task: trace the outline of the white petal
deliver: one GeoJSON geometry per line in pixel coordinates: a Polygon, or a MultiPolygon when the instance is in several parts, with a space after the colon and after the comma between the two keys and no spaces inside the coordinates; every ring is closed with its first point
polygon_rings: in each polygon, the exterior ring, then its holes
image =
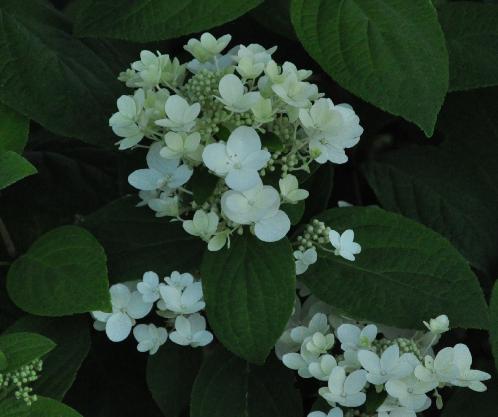
{"type": "Polygon", "coordinates": [[[125,285],[121,284],[116,284],[112,286],[111,285],[110,290],[110,295],[113,308],[120,309],[126,307],[130,301],[131,297],[130,290],[125,285]]]}
{"type": "Polygon", "coordinates": [[[226,175],[229,169],[229,161],[226,152],[226,145],[223,143],[214,143],[206,146],[204,149],[202,156],[203,161],[208,168],[212,171],[221,176],[226,175]]]}
{"type": "Polygon", "coordinates": [[[135,102],[132,97],[128,96],[121,96],[117,101],[117,105],[119,112],[128,118],[132,119],[136,116],[137,110],[135,102]]]}
{"type": "Polygon", "coordinates": [[[242,96],[244,92],[244,88],[242,83],[240,79],[236,76],[232,74],[228,74],[221,79],[219,83],[219,91],[222,98],[228,103],[232,104],[237,102],[242,96]]]}
{"type": "Polygon", "coordinates": [[[256,186],[262,184],[261,178],[256,170],[250,169],[231,169],[225,179],[227,186],[234,190],[243,192],[255,187],[256,186]]]}
{"type": "Polygon", "coordinates": [[[129,316],[121,312],[119,312],[112,315],[108,320],[106,324],[106,333],[109,339],[114,342],[118,342],[122,341],[127,338],[131,331],[132,327],[132,322],[129,316]]]}
{"type": "Polygon", "coordinates": [[[363,368],[369,372],[376,374],[381,371],[379,357],[373,352],[366,350],[360,350],[358,353],[358,359],[361,364],[363,368]]]}
{"type": "Polygon", "coordinates": [[[151,191],[157,189],[158,182],[162,179],[162,175],[158,172],[150,169],[140,169],[131,173],[128,177],[128,181],[130,185],[139,190],[147,191],[151,191]]]}
{"type": "Polygon", "coordinates": [[[130,301],[127,307],[127,312],[129,316],[135,319],[140,319],[146,316],[151,310],[153,305],[152,303],[148,303],[144,301],[142,295],[138,291],[134,291],[131,295],[130,301]]]}
{"type": "Polygon", "coordinates": [[[231,133],[227,142],[227,152],[231,155],[235,154],[242,160],[249,155],[254,152],[261,150],[261,141],[255,129],[251,127],[245,126],[240,126],[231,133]]]}
{"type": "Polygon", "coordinates": [[[286,236],[290,229],[291,224],[289,218],[286,213],[279,209],[272,217],[262,219],[255,224],[255,233],[258,238],[263,241],[268,242],[274,242],[279,240],[286,236]]]}
{"type": "Polygon", "coordinates": [[[366,371],[362,370],[358,370],[351,373],[346,379],[344,385],[344,389],[345,393],[349,395],[354,394],[362,390],[365,385],[367,381],[366,376],[366,371]]]}
{"type": "Polygon", "coordinates": [[[329,240],[333,247],[338,248],[340,245],[340,236],[338,232],[334,230],[331,230],[329,233],[329,240]]]}
{"type": "Polygon", "coordinates": [[[141,324],[136,326],[135,326],[133,330],[133,334],[138,343],[142,341],[147,340],[150,338],[149,326],[145,324],[141,324]]]}

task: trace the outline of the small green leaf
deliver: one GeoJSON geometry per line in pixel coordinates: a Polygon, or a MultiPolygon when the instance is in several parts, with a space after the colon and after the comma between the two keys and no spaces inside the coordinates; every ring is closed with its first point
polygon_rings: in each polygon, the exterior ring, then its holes
{"type": "Polygon", "coordinates": [[[44,358],[43,371],[38,380],[32,384],[35,393],[58,400],[62,400],[74,381],[77,373],[90,348],[90,338],[88,321],[85,317],[47,318],[31,316],[24,316],[5,331],[11,333],[22,331],[36,332],[54,341],[58,345],[44,358]]]}
{"type": "Polygon", "coordinates": [[[439,12],[439,19],[445,34],[449,56],[450,68],[450,91],[463,90],[498,85],[498,5],[486,4],[462,1],[448,3],[442,6],[439,12]]]}
{"type": "Polygon", "coordinates": [[[174,270],[184,271],[198,268],[205,244],[198,238],[186,233],[179,222],[172,222],[166,218],[156,218],[151,210],[146,207],[136,207],[135,198],[125,197],[111,203],[85,218],[83,225],[93,233],[105,248],[109,263],[111,282],[120,282],[132,279],[140,279],[144,272],[152,270],[160,274],[168,274],[174,270]]]}
{"type": "Polygon", "coordinates": [[[207,170],[200,169],[196,169],[194,173],[188,183],[188,187],[192,190],[193,194],[194,201],[199,205],[203,205],[206,201],[213,193],[220,178],[214,175],[210,174],[207,170]]]}
{"type": "Polygon", "coordinates": [[[498,282],[496,282],[493,289],[490,301],[490,337],[491,345],[495,361],[495,366],[498,371],[498,282]]]}
{"type": "Polygon", "coordinates": [[[118,39],[123,39],[138,42],[148,42],[174,38],[193,33],[207,30],[235,19],[260,4],[263,0],[232,0],[228,2],[224,0],[191,0],[187,3],[170,0],[136,0],[132,2],[125,0],[115,0],[111,2],[104,0],[89,0],[84,2],[76,21],[75,31],[79,36],[118,39]]]}
{"type": "Polygon", "coordinates": [[[147,384],[155,401],[165,416],[172,417],[176,417],[180,416],[182,412],[188,409],[191,391],[194,380],[199,370],[202,360],[202,350],[191,348],[176,345],[172,343],[168,343],[162,347],[156,354],[150,356],[147,363],[147,384]]]}
{"type": "Polygon", "coordinates": [[[302,417],[303,413],[301,399],[299,393],[294,387],[294,377],[292,372],[287,369],[273,355],[264,366],[251,365],[221,349],[219,349],[207,357],[195,381],[191,398],[191,417],[302,417]]]}
{"type": "Polygon", "coordinates": [[[430,0],[293,0],[291,4],[291,18],[298,37],[307,51],[340,85],[363,99],[384,110],[413,122],[423,129],[427,136],[432,135],[438,114],[448,89],[448,57],[444,36],[438,21],[436,12],[430,0]]]}
{"type": "Polygon", "coordinates": [[[13,151],[17,153],[22,153],[28,139],[29,125],[29,120],[25,117],[19,114],[0,102],[0,152],[5,151],[13,151]]]}
{"type": "Polygon", "coordinates": [[[28,176],[35,174],[37,171],[33,165],[20,155],[12,151],[7,151],[5,152],[0,152],[0,190],[28,176]]]}
{"type": "Polygon", "coordinates": [[[42,357],[56,347],[55,343],[43,336],[35,333],[21,332],[17,332],[17,333],[5,334],[0,335],[0,349],[7,359],[8,363],[6,370],[8,372],[16,370],[21,367],[30,363],[33,361],[42,357]]]}
{"type": "Polygon", "coordinates": [[[25,311],[35,315],[50,316],[60,316],[99,310],[110,310],[106,261],[106,257],[102,248],[95,238],[87,231],[81,228],[73,226],[62,226],[47,233],[37,240],[26,253],[15,261],[9,270],[7,278],[7,288],[9,295],[16,305],[25,311]]]}
{"type": "Polygon", "coordinates": [[[287,238],[274,243],[265,243],[247,233],[232,239],[230,249],[226,248],[218,252],[206,251],[201,268],[201,274],[209,322],[219,340],[230,350],[246,360],[257,363],[263,363],[275,343],[282,333],[293,308],[295,289],[295,268],[291,247],[287,238]]]}
{"type": "Polygon", "coordinates": [[[292,225],[294,225],[298,224],[303,216],[305,209],[305,205],[304,200],[302,200],[295,204],[293,204],[287,203],[282,205],[281,208],[284,212],[288,215],[292,225]]]}
{"type": "Polygon", "coordinates": [[[410,329],[421,328],[423,320],[447,313],[453,326],[467,328],[487,328],[489,323],[486,303],[477,278],[472,272],[467,262],[447,240],[435,232],[405,217],[376,208],[355,207],[331,209],[317,217],[339,233],[351,228],[355,233],[355,239],[363,248],[353,262],[320,249],[318,262],[310,267],[303,277],[304,282],[316,296],[346,314],[355,318],[410,329]]]}
{"type": "Polygon", "coordinates": [[[261,136],[262,146],[267,148],[269,151],[273,152],[277,152],[282,150],[283,148],[283,143],[279,136],[272,132],[267,132],[261,136]]]}
{"type": "Polygon", "coordinates": [[[7,358],[3,352],[3,351],[0,350],[0,371],[4,371],[8,366],[8,362],[7,358]]]}

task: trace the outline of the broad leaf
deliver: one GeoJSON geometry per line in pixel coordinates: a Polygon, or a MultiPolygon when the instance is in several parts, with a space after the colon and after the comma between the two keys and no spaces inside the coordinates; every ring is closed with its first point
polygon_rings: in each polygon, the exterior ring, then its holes
{"type": "Polygon", "coordinates": [[[5,151],[13,151],[18,153],[22,152],[27,141],[29,128],[29,120],[3,104],[0,102],[0,152],[5,151]]]}
{"type": "Polygon", "coordinates": [[[462,1],[445,4],[439,11],[439,18],[446,37],[450,67],[450,91],[461,90],[498,85],[498,5],[492,5],[462,1]]]}
{"type": "Polygon", "coordinates": [[[106,142],[103,138],[111,136],[107,121],[122,87],[116,78],[117,74],[102,57],[87,44],[72,37],[70,24],[62,15],[42,0],[19,2],[15,0],[3,0],[0,7],[0,100],[21,114],[27,116],[48,129],[60,135],[79,138],[96,144],[106,142]]]}
{"type": "Polygon", "coordinates": [[[156,218],[151,210],[146,207],[136,207],[136,198],[126,197],[113,202],[85,218],[83,225],[93,233],[105,248],[109,262],[111,281],[118,282],[133,279],[140,279],[144,272],[152,270],[160,274],[168,274],[174,270],[184,271],[198,268],[202,251],[205,245],[200,239],[186,233],[179,222],[172,222],[167,218],[156,218]]]}
{"type": "Polygon", "coordinates": [[[298,37],[311,56],[343,87],[367,101],[384,110],[413,122],[423,129],[427,136],[432,136],[437,116],[448,88],[448,57],[443,33],[437,19],[437,14],[430,0],[292,0],[291,18],[298,37]]]}
{"type": "Polygon", "coordinates": [[[490,332],[490,338],[491,344],[496,366],[497,371],[498,369],[498,283],[495,283],[492,293],[490,301],[490,324],[489,328],[490,332]]]}
{"type": "Polygon", "coordinates": [[[7,360],[7,365],[6,372],[14,371],[21,367],[30,363],[33,361],[42,357],[52,350],[56,345],[49,339],[44,336],[35,333],[21,332],[6,334],[0,335],[0,349],[4,354],[7,360]]]}
{"type": "Polygon", "coordinates": [[[490,381],[484,383],[489,386],[487,392],[475,392],[468,389],[455,387],[452,396],[445,403],[441,415],[443,417],[496,417],[496,403],[498,396],[498,386],[495,381],[490,382],[490,381]]]}
{"type": "Polygon", "coordinates": [[[224,346],[241,357],[255,363],[262,363],[282,333],[293,308],[295,289],[295,268],[291,247],[287,239],[272,243],[265,243],[247,233],[242,236],[232,239],[230,249],[225,248],[218,252],[206,251],[201,268],[201,274],[209,323],[224,346]]]}
{"type": "Polygon", "coordinates": [[[319,259],[303,276],[306,284],[316,296],[344,313],[357,319],[372,321],[404,328],[421,328],[423,320],[446,313],[455,327],[474,328],[488,328],[486,303],[477,279],[466,262],[447,240],[435,232],[407,218],[375,208],[334,208],[317,217],[339,233],[351,228],[355,233],[355,239],[363,249],[353,262],[319,249],[319,259]]]}
{"type": "Polygon", "coordinates": [[[108,310],[110,306],[106,262],[106,257],[102,248],[95,238],[87,231],[81,228],[73,226],[63,226],[47,233],[37,240],[26,253],[15,261],[9,270],[7,278],[7,288],[9,295],[16,305],[25,311],[35,315],[52,316],[60,316],[99,310],[108,310]]]}
{"type": "Polygon", "coordinates": [[[207,357],[195,382],[191,399],[191,417],[301,417],[303,414],[300,395],[293,385],[294,379],[292,372],[286,369],[273,355],[264,367],[251,365],[223,350],[219,349],[207,357]]]}
{"type": "Polygon", "coordinates": [[[28,176],[35,174],[37,171],[33,165],[20,155],[12,151],[0,152],[0,190],[28,176]]]}
{"type": "Polygon", "coordinates": [[[82,5],[76,21],[76,33],[80,36],[98,37],[129,40],[137,42],[154,41],[173,38],[209,29],[235,19],[256,6],[263,0],[232,0],[228,1],[220,0],[191,0],[185,3],[174,0],[138,0],[131,2],[127,0],[115,0],[111,2],[104,0],[85,0],[82,5]]]}
{"type": "Polygon", "coordinates": [[[62,400],[74,381],[78,370],[88,353],[90,346],[89,323],[84,317],[46,318],[31,316],[26,316],[19,320],[6,331],[10,333],[24,331],[35,332],[49,338],[55,342],[57,346],[44,358],[43,369],[39,379],[32,384],[35,392],[40,395],[48,396],[53,399],[62,400]]]}
{"type": "Polygon", "coordinates": [[[183,412],[188,409],[191,391],[194,380],[199,370],[202,360],[202,350],[180,346],[172,343],[167,343],[155,354],[150,356],[147,363],[147,384],[155,401],[165,416],[172,417],[178,417],[183,412]]]}

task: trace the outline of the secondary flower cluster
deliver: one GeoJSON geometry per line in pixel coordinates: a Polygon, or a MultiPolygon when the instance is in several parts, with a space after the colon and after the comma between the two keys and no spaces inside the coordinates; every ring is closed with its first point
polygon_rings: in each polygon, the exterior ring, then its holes
{"type": "Polygon", "coordinates": [[[0,373],[0,398],[3,398],[13,391],[14,393],[14,397],[18,400],[22,400],[29,406],[38,399],[37,395],[33,393],[33,388],[29,386],[32,383],[38,379],[43,367],[43,361],[40,359],[36,359],[30,363],[19,368],[11,372],[4,373],[0,373]]]}
{"type": "Polygon", "coordinates": [[[125,340],[133,330],[133,334],[138,344],[137,351],[153,354],[169,339],[176,344],[184,346],[200,347],[205,346],[213,340],[213,335],[206,328],[206,320],[200,313],[205,307],[201,282],[195,280],[191,274],[174,271],[161,282],[158,275],[153,271],[144,273],[142,281],[111,285],[110,292],[112,308],[112,313],[97,311],[91,312],[95,320],[94,328],[98,330],[104,330],[111,341],[118,342],[125,340]],[[160,327],[152,323],[136,325],[136,320],[145,318],[153,309],[155,304],[157,316],[163,319],[160,327]]]}
{"type": "Polygon", "coordinates": [[[117,102],[118,111],[108,121],[116,135],[122,138],[118,143],[120,149],[147,147],[147,168],[135,171],[129,177],[129,183],[138,190],[143,205],[147,205],[159,216],[169,216],[182,221],[185,230],[207,242],[210,250],[220,250],[234,233],[241,233],[246,225],[262,241],[277,241],[286,235],[291,225],[284,205],[298,203],[308,197],[308,191],[299,188],[300,179],[309,172],[311,163],[320,164],[328,162],[340,164],[348,160],[345,150],[357,144],[363,131],[356,114],[348,104],[335,104],[320,93],[317,86],[309,81],[312,71],[298,69],[289,61],[280,65],[271,58],[277,47],[266,49],[258,44],[240,45],[221,55],[232,38],[228,34],[217,39],[207,32],[198,39],[190,39],[185,48],[195,59],[182,65],[177,58],[142,50],[140,60],[131,64],[131,68],[120,74],[119,79],[135,90],[133,94],[120,97],[117,102]]]}
{"type": "Polygon", "coordinates": [[[332,407],[328,413],[321,411],[311,412],[307,417],[350,417],[358,415],[377,417],[416,417],[417,413],[428,409],[432,403],[431,396],[435,398],[437,407],[442,408],[443,402],[438,389],[448,386],[466,387],[479,392],[486,391],[486,386],[481,382],[489,379],[490,375],[482,371],[471,369],[472,357],[468,347],[462,344],[444,348],[435,354],[432,347],[439,341],[441,334],[449,330],[448,316],[442,315],[425,324],[429,332],[413,332],[370,324],[366,325],[335,315],[327,305],[310,296],[302,305],[297,298],[295,309],[287,328],[277,344],[276,353],[287,367],[297,371],[302,378],[314,378],[327,384],[319,389],[319,395],[332,407]],[[374,412],[364,409],[369,395],[382,399],[374,412]]]}

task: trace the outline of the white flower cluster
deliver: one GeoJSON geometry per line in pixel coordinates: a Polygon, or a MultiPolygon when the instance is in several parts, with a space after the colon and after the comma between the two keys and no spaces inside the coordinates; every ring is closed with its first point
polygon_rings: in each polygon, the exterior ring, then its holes
{"type": "Polygon", "coordinates": [[[138,344],[137,351],[153,354],[169,339],[176,344],[184,346],[199,347],[205,346],[213,341],[213,334],[206,329],[206,320],[200,313],[205,307],[201,282],[195,280],[191,274],[174,271],[161,282],[158,275],[154,272],[150,271],[144,274],[142,281],[111,285],[110,292],[112,308],[112,313],[97,311],[91,312],[95,320],[94,325],[95,330],[104,330],[111,341],[118,342],[125,340],[133,330],[133,334],[138,344]],[[155,303],[157,316],[163,319],[164,326],[157,326],[153,324],[136,324],[136,320],[145,318],[153,308],[155,303]]]}
{"type": "Polygon", "coordinates": [[[311,224],[306,226],[302,235],[298,236],[295,245],[297,249],[293,254],[295,259],[296,275],[300,275],[307,271],[308,267],[317,262],[318,257],[317,248],[327,252],[331,252],[338,256],[350,261],[355,261],[355,256],[361,252],[361,245],[354,241],[354,233],[351,229],[347,229],[341,234],[327,226],[316,218],[311,224]],[[332,250],[327,247],[329,243],[334,249],[332,250]]]}
{"type": "Polygon", "coordinates": [[[117,101],[118,112],[110,118],[109,123],[115,134],[122,138],[118,143],[120,149],[147,148],[147,168],[135,171],[129,177],[129,183],[138,190],[143,205],[147,205],[159,216],[169,216],[182,221],[185,230],[207,242],[209,250],[220,250],[234,233],[242,233],[245,225],[262,241],[272,242],[283,238],[290,229],[290,219],[282,208],[282,204],[296,204],[308,197],[308,192],[300,188],[296,172],[310,172],[310,164],[314,161],[319,164],[330,162],[340,164],[348,160],[345,150],[357,144],[363,131],[356,114],[348,104],[335,104],[320,93],[317,86],[309,81],[312,71],[298,69],[290,61],[279,65],[271,58],[277,47],[266,49],[258,44],[240,45],[221,55],[232,38],[229,34],[217,39],[207,32],[198,39],[190,39],[184,48],[195,58],[184,65],[176,58],[143,50],[140,59],[118,77],[129,87],[135,88],[133,95],[122,96],[117,101]]]}
{"type": "Polygon", "coordinates": [[[481,382],[489,379],[490,375],[482,371],[471,369],[472,357],[468,347],[463,344],[445,348],[434,354],[433,347],[439,340],[442,333],[449,330],[449,320],[444,314],[426,324],[429,332],[413,332],[370,324],[366,325],[335,315],[330,307],[311,296],[302,304],[297,298],[293,316],[276,346],[276,354],[288,368],[296,370],[301,378],[314,378],[328,384],[319,389],[319,395],[333,408],[327,413],[320,411],[311,412],[307,417],[350,417],[358,415],[376,417],[413,417],[432,406],[431,394],[435,399],[437,407],[442,408],[442,399],[437,390],[447,386],[466,387],[479,392],[486,391],[486,386],[481,382]],[[384,400],[374,413],[367,413],[364,407],[370,394],[384,396],[384,400]]]}

